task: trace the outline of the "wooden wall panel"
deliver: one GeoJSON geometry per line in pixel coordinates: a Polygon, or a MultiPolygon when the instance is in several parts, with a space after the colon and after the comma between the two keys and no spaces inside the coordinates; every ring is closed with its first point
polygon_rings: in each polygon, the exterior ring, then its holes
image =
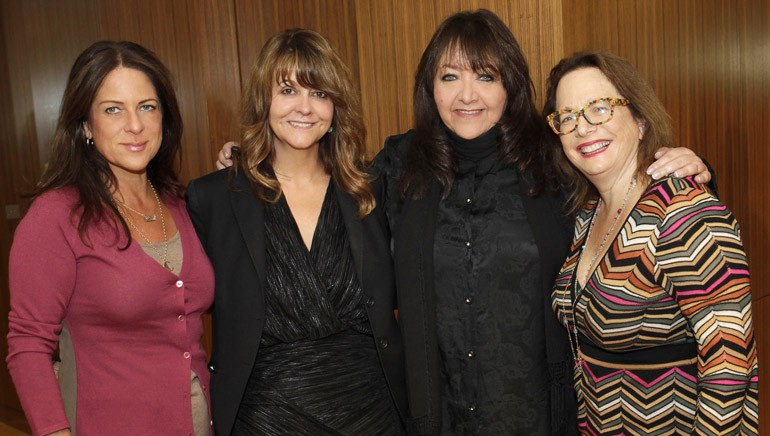
{"type": "Polygon", "coordinates": [[[579,0],[563,0],[565,54],[587,49],[600,49],[612,51],[631,60],[653,86],[672,117],[677,143],[691,147],[710,161],[716,171],[720,196],[733,211],[741,224],[742,236],[750,261],[755,309],[755,329],[760,352],[761,434],[770,434],[768,391],[770,387],[770,365],[766,364],[770,351],[770,285],[770,207],[770,180],[767,176],[770,163],[770,143],[765,126],[770,125],[770,113],[767,109],[770,98],[770,13],[770,4],[762,0],[683,0],[672,2],[661,0],[596,0],[589,9],[579,0]]]}
{"type": "Polygon", "coordinates": [[[366,122],[370,133],[370,150],[373,154],[380,149],[387,136],[407,131],[413,125],[412,95],[415,71],[421,55],[437,26],[447,16],[458,11],[485,8],[495,12],[512,30],[527,57],[538,96],[542,94],[544,79],[551,67],[562,55],[561,2],[557,0],[540,1],[534,0],[512,2],[504,0],[455,0],[438,2],[428,1],[409,2],[401,0],[388,0],[373,2],[366,0],[356,0],[358,38],[360,49],[360,74],[366,122]]]}

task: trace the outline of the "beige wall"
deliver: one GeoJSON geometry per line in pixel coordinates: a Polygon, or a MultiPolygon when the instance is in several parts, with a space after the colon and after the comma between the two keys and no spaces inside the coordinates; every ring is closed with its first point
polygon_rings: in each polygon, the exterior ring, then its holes
{"type": "MultiPolygon", "coordinates": [[[[624,0],[597,0],[590,3],[574,0],[376,0],[121,0],[5,0],[0,3],[0,94],[6,110],[0,112],[0,200],[3,206],[25,205],[20,194],[28,190],[39,176],[48,149],[68,68],[78,53],[96,39],[132,39],[157,52],[175,75],[185,124],[182,176],[186,180],[213,170],[213,160],[220,143],[238,136],[237,112],[240,87],[262,43],[271,34],[289,27],[309,27],[326,34],[352,69],[361,88],[369,136],[368,147],[373,155],[388,135],[406,131],[412,123],[411,88],[415,66],[436,25],[450,12],[483,7],[493,10],[512,28],[529,60],[538,95],[542,96],[544,78],[551,66],[566,53],[585,48],[608,49],[631,59],[651,82],[672,114],[679,143],[693,148],[710,161],[718,173],[721,196],[739,217],[754,276],[756,324],[762,362],[770,361],[770,301],[768,288],[770,252],[769,179],[763,173],[770,162],[766,126],[770,125],[770,34],[770,6],[765,0],[624,0]]],[[[0,223],[0,359],[6,357],[7,257],[16,218],[0,223]]],[[[19,409],[4,365],[0,365],[0,408],[19,409]]],[[[767,391],[770,374],[762,365],[762,392],[767,391]]],[[[763,418],[768,414],[769,401],[761,402],[763,418]]]]}

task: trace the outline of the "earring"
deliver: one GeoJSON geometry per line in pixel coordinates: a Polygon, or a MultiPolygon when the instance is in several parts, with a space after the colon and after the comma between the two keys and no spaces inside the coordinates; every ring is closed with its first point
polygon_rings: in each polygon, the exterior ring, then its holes
{"type": "Polygon", "coordinates": [[[329,133],[333,132],[334,129],[333,126],[329,126],[331,127],[329,128],[327,133],[329,133]]]}
{"type": "Polygon", "coordinates": [[[94,146],[94,142],[92,138],[88,138],[87,136],[86,140],[86,144],[91,147],[94,146]]]}

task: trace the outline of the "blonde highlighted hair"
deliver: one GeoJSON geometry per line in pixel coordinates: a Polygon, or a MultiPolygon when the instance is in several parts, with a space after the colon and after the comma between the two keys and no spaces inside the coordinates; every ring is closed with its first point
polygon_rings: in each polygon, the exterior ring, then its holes
{"type": "Polygon", "coordinates": [[[269,115],[274,85],[288,79],[293,75],[300,86],[324,92],[334,104],[334,118],[331,125],[332,130],[320,139],[319,154],[322,163],[337,185],[356,199],[359,210],[358,217],[362,218],[370,213],[375,205],[375,199],[366,168],[365,128],[363,122],[360,98],[351,78],[350,71],[325,38],[317,32],[305,29],[290,29],[272,36],[264,45],[252,69],[242,100],[242,133],[240,157],[236,167],[243,172],[252,184],[258,197],[263,201],[273,203],[279,200],[282,193],[280,184],[271,171],[270,166],[274,151],[274,135],[269,124],[269,115]]]}

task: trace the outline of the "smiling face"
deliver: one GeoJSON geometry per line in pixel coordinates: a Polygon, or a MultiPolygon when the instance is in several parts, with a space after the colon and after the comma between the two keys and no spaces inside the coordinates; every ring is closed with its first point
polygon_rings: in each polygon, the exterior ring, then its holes
{"type": "Polygon", "coordinates": [[[334,105],[328,95],[322,91],[303,87],[297,83],[295,75],[273,85],[272,98],[269,113],[269,125],[275,137],[274,147],[277,151],[286,149],[303,150],[317,147],[321,139],[328,131],[332,123],[334,115],[334,105]]]}
{"type": "MultiPolygon", "coordinates": [[[[597,126],[589,124],[582,115],[578,121],[578,126],[575,131],[560,137],[563,150],[570,162],[594,184],[598,182],[613,183],[626,180],[625,177],[635,173],[637,166],[637,159],[639,144],[644,132],[642,124],[636,120],[628,107],[616,106],[611,121],[597,126]]],[[[598,68],[581,68],[565,74],[558,84],[555,101],[557,110],[579,110],[591,101],[606,97],[623,97],[605,75],[598,68]]]]}
{"type": "Polygon", "coordinates": [[[492,73],[478,73],[473,71],[465,60],[458,55],[444,57],[440,63],[433,82],[433,94],[435,103],[442,121],[449,129],[463,139],[472,139],[480,136],[493,127],[502,117],[506,102],[507,95],[499,76],[492,73]]]}
{"type": "Polygon", "coordinates": [[[118,67],[106,75],[91,105],[88,119],[84,124],[86,137],[93,139],[95,148],[107,161],[116,177],[129,173],[138,174],[144,173],[149,163],[159,150],[162,140],[162,116],[160,103],[155,88],[145,73],[132,68],[118,67]]]}

